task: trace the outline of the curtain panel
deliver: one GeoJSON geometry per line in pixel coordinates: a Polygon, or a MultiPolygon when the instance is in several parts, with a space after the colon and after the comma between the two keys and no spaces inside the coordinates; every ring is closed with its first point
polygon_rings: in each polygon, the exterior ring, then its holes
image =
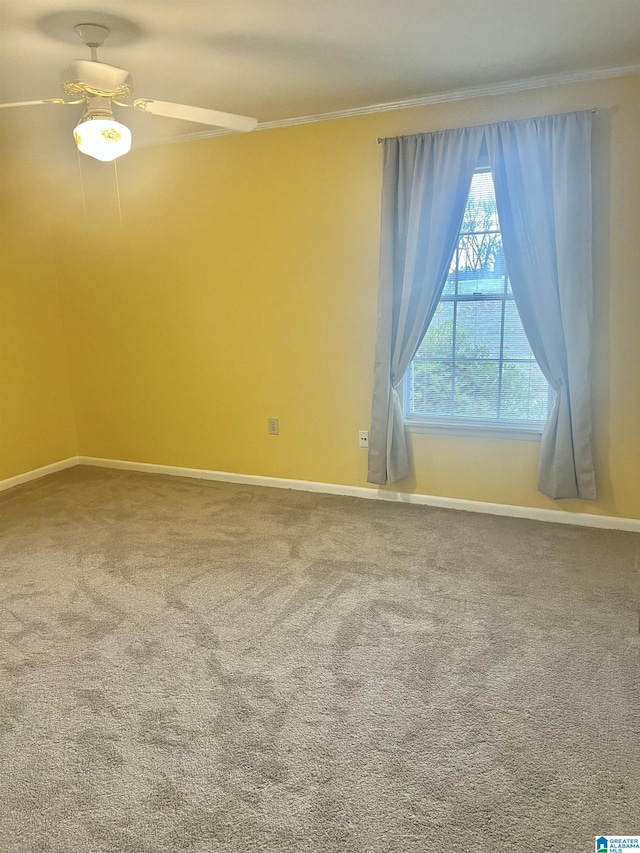
{"type": "Polygon", "coordinates": [[[383,179],[379,291],[373,401],[370,431],[368,481],[383,484],[403,479],[410,473],[399,390],[404,376],[431,321],[444,287],[462,222],[466,202],[483,138],[483,128],[464,129],[383,140],[383,179]]]}
{"type": "Polygon", "coordinates": [[[430,323],[443,290],[460,229],[465,203],[481,149],[485,146],[493,176],[507,268],[516,304],[529,344],[554,394],[541,442],[538,489],[551,498],[597,498],[591,444],[592,213],[591,194],[591,129],[593,114],[588,111],[384,140],[379,303],[370,440],[368,482],[390,484],[409,475],[409,462],[399,392],[402,380],[430,323]]]}

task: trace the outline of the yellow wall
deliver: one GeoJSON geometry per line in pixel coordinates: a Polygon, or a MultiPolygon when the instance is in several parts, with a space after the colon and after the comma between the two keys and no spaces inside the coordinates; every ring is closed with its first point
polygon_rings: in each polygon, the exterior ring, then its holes
{"type": "Polygon", "coordinates": [[[76,454],[76,439],[66,352],[50,227],[46,217],[48,197],[34,177],[34,166],[11,158],[3,158],[0,174],[0,481],[76,454]]]}
{"type": "Polygon", "coordinates": [[[504,503],[640,517],[640,333],[640,192],[640,77],[630,77],[371,115],[142,150],[119,161],[123,230],[119,229],[112,167],[87,167],[89,240],[60,229],[63,301],[68,326],[80,450],[85,455],[366,486],[366,452],[358,447],[357,430],[368,428],[375,335],[381,161],[375,138],[597,106],[595,125],[595,448],[600,497],[596,503],[550,501],[536,491],[537,443],[414,434],[415,477],[398,487],[408,491],[504,503]],[[281,435],[267,436],[267,417],[280,417],[281,435]]]}

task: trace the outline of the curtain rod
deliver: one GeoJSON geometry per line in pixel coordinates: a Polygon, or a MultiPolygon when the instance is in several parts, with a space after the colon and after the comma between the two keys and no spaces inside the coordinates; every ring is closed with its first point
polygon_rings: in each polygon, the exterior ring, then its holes
{"type": "MultiPolygon", "coordinates": [[[[376,143],[379,144],[389,139],[394,139],[403,138],[403,135],[396,137],[380,137],[376,138],[376,143]]],[[[531,119],[512,119],[488,124],[499,124],[506,123],[510,121],[525,121],[531,119]]],[[[597,115],[599,111],[597,107],[583,112],[591,112],[593,115],[597,115]]],[[[537,116],[536,118],[545,118],[549,116],[537,116]]],[[[484,125],[472,125],[472,127],[480,127],[484,125]]],[[[439,131],[431,131],[434,132],[446,132],[444,129],[439,131]]],[[[562,115],[566,113],[561,113],[559,114],[549,114],[552,115],[562,115]]],[[[422,135],[419,133],[417,134],[408,134],[411,135],[422,135]]],[[[463,128],[453,128],[459,130],[463,128]]],[[[449,128],[447,131],[453,129],[449,128]]],[[[580,110],[575,112],[581,112],[580,110]]]]}

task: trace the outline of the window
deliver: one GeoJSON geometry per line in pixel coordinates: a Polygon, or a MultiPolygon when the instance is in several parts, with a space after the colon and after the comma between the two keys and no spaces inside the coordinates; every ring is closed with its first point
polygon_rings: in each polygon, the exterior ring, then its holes
{"type": "Polygon", "coordinates": [[[411,424],[424,424],[450,431],[452,427],[476,432],[491,429],[541,432],[549,410],[550,388],[529,347],[516,307],[506,270],[491,171],[477,168],[473,178],[458,241],[444,290],[431,323],[405,377],[404,386],[405,421],[411,424]]]}

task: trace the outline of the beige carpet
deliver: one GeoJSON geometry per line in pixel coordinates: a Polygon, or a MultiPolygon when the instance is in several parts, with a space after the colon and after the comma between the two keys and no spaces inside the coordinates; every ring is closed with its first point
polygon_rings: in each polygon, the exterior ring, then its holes
{"type": "Polygon", "coordinates": [[[639,536],[348,498],[77,468],[0,496],[1,707],[0,846],[2,853],[209,853],[216,851],[342,853],[592,851],[594,834],[640,832],[640,644],[638,632],[639,536]]]}

